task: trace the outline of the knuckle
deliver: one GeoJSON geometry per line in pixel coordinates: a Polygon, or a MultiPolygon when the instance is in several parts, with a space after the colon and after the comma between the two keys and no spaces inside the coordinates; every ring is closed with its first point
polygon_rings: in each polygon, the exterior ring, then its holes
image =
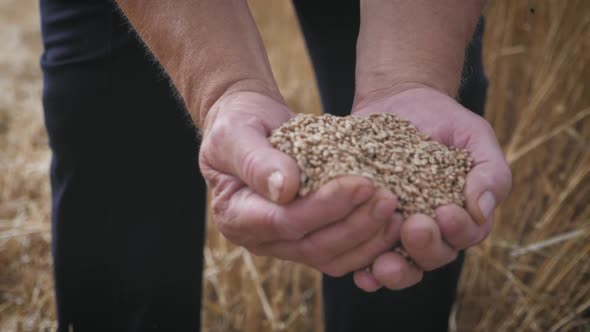
{"type": "MultiPolygon", "coordinates": [[[[336,185],[335,184],[335,183],[328,183],[327,187],[321,188],[316,193],[316,194],[314,198],[315,203],[319,206],[330,206],[330,205],[335,193],[340,192],[340,191],[334,189],[336,185]]],[[[335,180],[330,181],[334,182],[335,180]]]]}
{"type": "Polygon", "coordinates": [[[317,266],[325,264],[328,260],[328,258],[324,252],[319,247],[315,242],[312,237],[305,237],[300,241],[299,251],[300,257],[309,264],[313,266],[317,266]]]}
{"type": "Polygon", "coordinates": [[[221,175],[222,174],[218,172],[209,167],[205,166],[201,166],[200,169],[202,175],[206,182],[207,187],[211,189],[215,189],[217,186],[219,182],[221,175]]]}
{"type": "Polygon", "coordinates": [[[318,263],[319,263],[317,258],[321,256],[320,251],[318,251],[315,245],[312,240],[308,237],[303,239],[302,239],[301,243],[300,250],[301,257],[311,264],[318,263]]]}
{"type": "Polygon", "coordinates": [[[207,146],[211,146],[217,142],[222,140],[227,139],[228,135],[235,129],[235,125],[228,116],[224,116],[224,112],[220,112],[212,124],[205,137],[203,144],[208,143],[207,146]]]}
{"type": "Polygon", "coordinates": [[[268,217],[271,222],[272,226],[275,230],[278,237],[283,240],[291,241],[295,241],[302,240],[305,235],[303,231],[299,229],[298,224],[290,221],[291,219],[285,217],[278,211],[273,210],[268,217]]]}
{"type": "Polygon", "coordinates": [[[243,180],[247,181],[254,178],[255,171],[257,170],[257,166],[259,163],[259,155],[256,150],[252,149],[252,150],[245,152],[240,161],[242,173],[241,175],[243,180]]]}
{"type": "Polygon", "coordinates": [[[212,211],[214,212],[213,221],[216,228],[226,239],[235,244],[241,246],[246,243],[247,237],[245,233],[240,229],[239,224],[236,219],[228,209],[223,209],[221,213],[217,208],[212,211]]]}
{"type": "Polygon", "coordinates": [[[335,202],[336,197],[342,197],[342,194],[353,193],[352,187],[346,184],[347,181],[345,176],[339,176],[329,181],[327,187],[326,185],[326,190],[322,190],[318,191],[318,202],[321,204],[329,204],[335,202]]]}
{"type": "Polygon", "coordinates": [[[258,222],[262,227],[266,228],[270,228],[274,229],[275,228],[277,223],[275,222],[277,218],[276,211],[275,209],[265,209],[262,213],[258,221],[258,222]]]}
{"type": "Polygon", "coordinates": [[[207,154],[207,146],[206,144],[202,144],[200,151],[199,150],[198,162],[201,172],[206,179],[208,174],[211,173],[211,168],[208,161],[207,154]]]}
{"type": "Polygon", "coordinates": [[[208,187],[215,187],[217,183],[217,179],[220,173],[216,171],[211,161],[211,148],[208,148],[208,145],[204,143],[201,148],[198,158],[198,163],[200,171],[207,183],[208,187]]]}
{"type": "Polygon", "coordinates": [[[202,139],[202,143],[200,146],[198,158],[198,164],[205,178],[208,179],[208,174],[215,171],[215,165],[219,152],[219,147],[223,141],[227,140],[235,129],[228,117],[219,115],[215,121],[211,125],[211,126],[204,135],[202,139]]]}
{"type": "Polygon", "coordinates": [[[333,193],[338,193],[343,192],[345,191],[347,186],[345,185],[344,181],[345,181],[344,177],[341,176],[335,179],[334,180],[334,186],[332,192],[333,193]]]}
{"type": "Polygon", "coordinates": [[[286,227],[279,216],[276,209],[270,208],[264,211],[259,219],[256,221],[258,225],[257,229],[262,229],[266,233],[270,234],[272,238],[284,239],[288,239],[285,235],[286,231],[285,230],[286,227]]]}
{"type": "Polygon", "coordinates": [[[211,207],[213,214],[216,219],[220,218],[229,217],[229,199],[224,195],[222,195],[218,193],[216,194],[217,190],[213,190],[214,194],[211,200],[211,207]]]}
{"type": "Polygon", "coordinates": [[[209,168],[214,162],[219,151],[218,147],[220,146],[220,143],[227,139],[227,130],[223,120],[219,120],[214,123],[208,133],[203,139],[202,143],[200,147],[199,156],[199,160],[198,158],[199,165],[202,170],[209,168]]]}

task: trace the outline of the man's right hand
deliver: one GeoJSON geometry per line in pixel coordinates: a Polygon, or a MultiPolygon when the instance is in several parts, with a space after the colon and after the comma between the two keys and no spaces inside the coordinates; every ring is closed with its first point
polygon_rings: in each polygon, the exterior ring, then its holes
{"type": "Polygon", "coordinates": [[[393,213],[398,203],[392,193],[374,187],[368,179],[356,176],[345,176],[332,180],[317,191],[302,198],[296,196],[300,179],[299,170],[295,160],[272,147],[267,139],[271,131],[290,119],[293,115],[284,104],[262,94],[249,92],[235,92],[219,99],[210,110],[206,119],[199,161],[201,170],[212,192],[212,207],[216,226],[225,237],[234,243],[243,246],[256,255],[270,256],[306,264],[332,276],[339,276],[369,266],[378,255],[390,248],[399,240],[399,227],[402,221],[393,213]]]}

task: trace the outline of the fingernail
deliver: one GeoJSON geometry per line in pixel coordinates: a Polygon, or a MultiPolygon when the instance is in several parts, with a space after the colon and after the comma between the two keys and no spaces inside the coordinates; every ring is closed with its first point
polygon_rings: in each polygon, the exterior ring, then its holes
{"type": "Polygon", "coordinates": [[[377,201],[372,212],[373,218],[380,221],[382,220],[386,220],[392,213],[394,209],[393,210],[393,205],[391,200],[387,199],[382,199],[377,201]]]}
{"type": "Polygon", "coordinates": [[[275,202],[279,200],[283,185],[284,181],[284,176],[278,171],[274,171],[268,178],[268,188],[271,200],[275,202]]]}
{"type": "Polygon", "coordinates": [[[364,202],[365,201],[371,196],[373,191],[371,187],[365,185],[357,189],[353,196],[353,205],[357,205],[364,202]]]}
{"type": "Polygon", "coordinates": [[[486,191],[485,193],[481,195],[478,201],[478,204],[481,214],[485,219],[485,221],[487,221],[491,220],[496,204],[494,196],[490,191],[486,191]]]}

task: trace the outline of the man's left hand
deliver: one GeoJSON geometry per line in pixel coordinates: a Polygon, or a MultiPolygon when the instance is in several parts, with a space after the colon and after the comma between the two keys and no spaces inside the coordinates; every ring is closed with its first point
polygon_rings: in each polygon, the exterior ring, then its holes
{"type": "Polygon", "coordinates": [[[418,283],[422,278],[424,271],[430,271],[443,266],[455,260],[459,251],[479,243],[486,238],[491,229],[494,209],[509,193],[511,186],[511,173],[492,128],[486,120],[463,107],[451,97],[427,86],[418,86],[394,93],[381,91],[356,103],[353,112],[353,116],[366,116],[370,114],[388,112],[407,120],[433,139],[446,145],[468,150],[473,160],[473,168],[467,175],[464,193],[466,199],[465,206],[449,205],[436,208],[436,219],[420,214],[412,215],[403,222],[400,232],[400,242],[415,264],[410,263],[398,253],[393,251],[386,252],[377,258],[369,269],[355,272],[354,280],[358,287],[366,291],[374,291],[382,287],[393,289],[403,289],[418,283]]]}

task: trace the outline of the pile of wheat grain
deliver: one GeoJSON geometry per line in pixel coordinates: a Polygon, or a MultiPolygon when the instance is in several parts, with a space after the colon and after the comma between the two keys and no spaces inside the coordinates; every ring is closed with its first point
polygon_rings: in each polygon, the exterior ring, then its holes
{"type": "Polygon", "coordinates": [[[321,116],[300,114],[273,131],[269,139],[273,146],[296,160],[301,172],[300,196],[305,196],[336,177],[346,175],[357,175],[369,178],[378,186],[388,189],[395,194],[399,202],[398,210],[406,217],[417,212],[435,217],[435,208],[448,204],[456,204],[462,206],[464,201],[463,190],[465,178],[471,167],[472,161],[467,151],[446,146],[428,138],[411,124],[395,115],[386,113],[363,117],[353,116],[339,117],[326,114],[321,116]]]}

